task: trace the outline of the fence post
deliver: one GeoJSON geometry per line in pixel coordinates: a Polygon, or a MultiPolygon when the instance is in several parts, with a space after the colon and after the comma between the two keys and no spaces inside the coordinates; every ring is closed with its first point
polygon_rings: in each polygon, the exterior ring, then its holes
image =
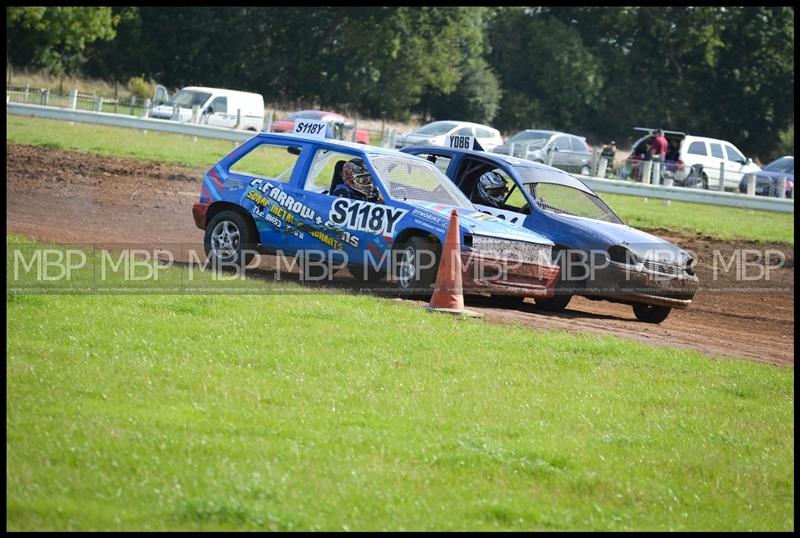
{"type": "Polygon", "coordinates": [[[131,106],[130,113],[132,115],[134,115],[135,111],[134,108],[136,104],[136,97],[135,95],[131,95],[130,102],[130,108],[131,106]]]}
{"type": "Polygon", "coordinates": [[[69,108],[75,110],[77,107],[77,97],[78,91],[77,89],[73,89],[69,91],[68,98],[68,104],[69,108]]]}
{"type": "Polygon", "coordinates": [[[191,121],[193,124],[197,124],[199,120],[199,106],[195,104],[192,108],[192,116],[191,121]]]}
{"type": "Polygon", "coordinates": [[[142,117],[146,118],[149,117],[149,114],[151,106],[151,100],[150,98],[146,98],[144,104],[142,117]]]}
{"type": "Polygon", "coordinates": [[[554,152],[555,154],[554,148],[550,148],[547,153],[547,157],[546,160],[548,165],[552,166],[552,165],[554,158],[554,152]]]}
{"type": "Polygon", "coordinates": [[[653,161],[651,160],[642,161],[642,184],[650,184],[651,180],[652,167],[653,161]]]}
{"type": "Polygon", "coordinates": [[[267,116],[265,124],[263,128],[264,133],[265,132],[271,132],[272,128],[273,118],[274,114],[274,110],[270,109],[267,116]]]}
{"type": "Polygon", "coordinates": [[[654,164],[652,170],[652,184],[657,185],[661,185],[661,179],[662,161],[652,161],[654,164]]]}
{"type": "Polygon", "coordinates": [[[723,161],[720,165],[719,184],[719,191],[724,193],[725,189],[725,165],[723,161]]]}
{"type": "Polygon", "coordinates": [[[516,152],[516,143],[513,143],[512,141],[510,151],[510,156],[514,157],[516,152]]]}
{"type": "Polygon", "coordinates": [[[102,112],[103,97],[99,96],[95,98],[95,111],[100,112],[102,112]]]}
{"type": "Polygon", "coordinates": [[[746,179],[746,194],[749,196],[754,196],[756,187],[756,176],[753,174],[747,174],[746,179]]]}
{"type": "Polygon", "coordinates": [[[172,112],[171,119],[178,121],[180,120],[179,111],[179,109],[178,105],[174,104],[172,108],[172,112]]]}
{"type": "Polygon", "coordinates": [[[778,198],[783,199],[786,197],[786,185],[787,179],[784,175],[778,178],[777,184],[778,192],[777,194],[778,198]]]}
{"type": "Polygon", "coordinates": [[[234,128],[239,128],[241,121],[241,109],[239,108],[237,108],[236,117],[236,124],[235,122],[234,128]]]}
{"type": "Polygon", "coordinates": [[[597,177],[604,178],[605,178],[606,171],[608,162],[606,158],[600,158],[598,162],[598,166],[596,174],[597,174],[597,177]]]}
{"type": "Polygon", "coordinates": [[[26,82],[25,84],[24,95],[24,102],[26,103],[28,102],[29,94],[29,82],[26,82]]]}
{"type": "Polygon", "coordinates": [[[354,126],[352,136],[352,141],[355,142],[356,140],[356,135],[358,128],[358,118],[355,118],[354,121],[354,126]]]}

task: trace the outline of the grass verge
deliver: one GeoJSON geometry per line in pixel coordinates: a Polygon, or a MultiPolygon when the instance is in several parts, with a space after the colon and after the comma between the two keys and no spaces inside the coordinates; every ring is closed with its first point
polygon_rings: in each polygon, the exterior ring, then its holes
{"type": "Polygon", "coordinates": [[[7,293],[7,529],[192,529],[351,530],[404,529],[789,530],[794,529],[793,370],[745,361],[711,360],[695,352],[652,346],[611,337],[529,329],[431,314],[411,305],[371,297],[333,294],[216,296],[208,295],[127,295],[48,296],[7,293]]]}

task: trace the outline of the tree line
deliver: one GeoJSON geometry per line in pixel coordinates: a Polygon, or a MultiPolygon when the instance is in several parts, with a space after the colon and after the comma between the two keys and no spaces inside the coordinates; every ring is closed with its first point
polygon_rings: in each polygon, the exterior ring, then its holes
{"type": "Polygon", "coordinates": [[[631,138],[633,126],[660,127],[731,140],[747,153],[765,158],[793,150],[794,88],[794,7],[754,7],[427,7],[393,6],[389,7],[7,7],[7,62],[13,65],[121,81],[141,75],[173,88],[194,84],[260,92],[267,102],[308,104],[376,118],[407,120],[414,113],[425,119],[459,119],[491,124],[507,133],[526,128],[549,128],[587,135],[594,140],[631,138]]]}

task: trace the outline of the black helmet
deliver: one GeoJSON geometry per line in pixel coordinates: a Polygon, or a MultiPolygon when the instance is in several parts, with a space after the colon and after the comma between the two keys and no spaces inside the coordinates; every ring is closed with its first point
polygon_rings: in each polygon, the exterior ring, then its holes
{"type": "Polygon", "coordinates": [[[373,183],[372,178],[370,173],[361,159],[354,159],[344,164],[342,171],[342,177],[345,184],[352,189],[369,199],[378,197],[378,192],[373,183]]]}
{"type": "Polygon", "coordinates": [[[483,202],[494,207],[502,207],[505,198],[506,184],[503,178],[497,172],[489,171],[480,176],[477,186],[478,195],[483,202]]]}

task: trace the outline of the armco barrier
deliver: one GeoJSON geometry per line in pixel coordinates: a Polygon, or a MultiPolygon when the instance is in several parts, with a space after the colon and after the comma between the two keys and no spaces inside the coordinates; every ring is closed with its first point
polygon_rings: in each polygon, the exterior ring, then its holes
{"type": "Polygon", "coordinates": [[[763,210],[790,213],[794,213],[794,199],[782,199],[760,196],[751,196],[739,193],[732,193],[682,187],[656,185],[627,181],[575,175],[588,186],[598,192],[620,194],[657,199],[669,200],[763,210]]]}
{"type": "MultiPolygon", "coordinates": [[[[100,124],[144,130],[157,131],[238,142],[242,142],[254,136],[254,132],[194,124],[117,114],[66,109],[55,107],[7,102],[7,114],[30,116],[60,120],[100,124]]],[[[584,183],[597,192],[620,194],[657,199],[670,200],[790,213],[794,213],[794,199],[790,200],[734,193],[649,184],[577,175],[584,183]]]]}

